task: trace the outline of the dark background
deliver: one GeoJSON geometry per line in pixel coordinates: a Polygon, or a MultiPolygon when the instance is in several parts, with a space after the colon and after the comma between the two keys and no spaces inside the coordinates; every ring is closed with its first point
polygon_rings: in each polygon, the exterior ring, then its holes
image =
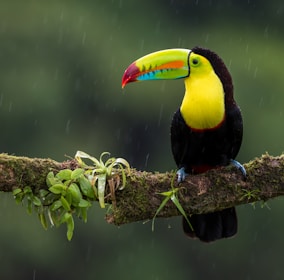
{"type": "MultiPolygon", "coordinates": [[[[265,1],[181,1],[171,0],[149,1],[106,0],[10,1],[0,0],[0,110],[1,152],[22,156],[51,158],[61,161],[81,150],[97,157],[106,150],[116,157],[125,157],[135,168],[151,171],[168,171],[176,168],[170,151],[169,130],[171,117],[180,104],[184,93],[183,81],[163,81],[132,84],[121,90],[121,77],[126,67],[134,60],[150,52],[173,47],[191,48],[197,45],[210,48],[215,51],[223,58],[233,77],[235,88],[235,97],[242,110],[244,121],[244,141],[238,157],[239,162],[246,162],[266,152],[275,155],[281,154],[284,146],[284,109],[283,48],[284,2],[279,0],[265,1]]],[[[35,215],[29,216],[23,207],[16,205],[11,194],[0,195],[0,279],[146,279],[150,280],[175,279],[284,279],[283,254],[284,221],[282,217],[284,208],[283,197],[268,202],[269,207],[247,205],[238,207],[239,233],[235,238],[207,245],[187,238],[182,234],[180,217],[156,221],[155,231],[151,232],[151,223],[138,223],[117,227],[105,223],[103,211],[96,206],[91,207],[87,225],[75,220],[75,232],[72,242],[67,241],[65,227],[44,231],[35,215]]]]}

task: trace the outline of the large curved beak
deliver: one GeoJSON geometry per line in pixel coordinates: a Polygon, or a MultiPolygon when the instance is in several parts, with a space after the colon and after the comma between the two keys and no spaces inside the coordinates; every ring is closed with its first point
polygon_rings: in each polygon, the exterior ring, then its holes
{"type": "Polygon", "coordinates": [[[189,65],[189,57],[191,50],[185,49],[166,49],[168,50],[163,50],[152,53],[140,58],[134,62],[126,69],[122,78],[122,88],[127,84],[131,82],[149,80],[157,80],[178,79],[188,77],[190,72],[189,65]]]}

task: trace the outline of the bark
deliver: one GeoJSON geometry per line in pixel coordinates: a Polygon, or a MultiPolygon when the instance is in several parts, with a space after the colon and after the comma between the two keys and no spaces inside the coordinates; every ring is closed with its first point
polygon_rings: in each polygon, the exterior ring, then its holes
{"type": "MultiPolygon", "coordinates": [[[[175,172],[161,173],[154,173],[132,169],[127,175],[127,183],[125,188],[121,191],[117,190],[112,198],[108,198],[108,202],[113,204],[111,213],[107,214],[106,218],[108,222],[117,225],[143,220],[152,219],[160,205],[165,197],[160,194],[163,192],[169,191],[174,187],[178,187],[177,196],[186,213],[189,214],[206,213],[242,204],[264,201],[284,194],[284,155],[273,157],[267,154],[248,162],[250,163],[243,164],[247,171],[247,177],[243,178],[241,172],[232,166],[217,169],[198,175],[187,176],[185,182],[177,185],[175,176],[175,172]]],[[[61,163],[50,159],[29,158],[25,157],[18,157],[5,154],[0,154],[0,191],[12,192],[14,188],[23,188],[26,186],[30,186],[35,194],[41,189],[47,189],[45,182],[45,178],[49,171],[57,172],[62,169],[69,168],[73,170],[78,167],[76,160],[69,160],[61,163]]],[[[170,199],[158,216],[159,217],[168,217],[175,216],[180,214],[173,202],[170,199]]]]}

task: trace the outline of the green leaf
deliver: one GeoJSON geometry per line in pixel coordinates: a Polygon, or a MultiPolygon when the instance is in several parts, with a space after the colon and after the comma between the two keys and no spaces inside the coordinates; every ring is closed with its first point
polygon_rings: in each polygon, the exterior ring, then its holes
{"type": "Polygon", "coordinates": [[[46,197],[50,192],[48,190],[44,189],[40,189],[39,192],[39,196],[42,198],[46,197]]]}
{"type": "Polygon", "coordinates": [[[68,188],[63,184],[61,183],[58,184],[56,184],[50,187],[49,186],[49,191],[55,194],[60,194],[68,188]]]}
{"type": "Polygon", "coordinates": [[[22,191],[21,193],[19,193],[15,196],[14,197],[16,204],[20,204],[23,200],[25,195],[24,194],[22,191]]]}
{"type": "Polygon", "coordinates": [[[152,231],[154,231],[154,222],[156,217],[164,207],[169,200],[170,198],[170,196],[166,196],[160,205],[155,214],[152,220],[152,231]]]}
{"type": "Polygon", "coordinates": [[[116,164],[121,164],[126,167],[128,172],[130,172],[130,166],[127,160],[126,160],[122,158],[117,158],[115,161],[116,164]]]}
{"type": "Polygon", "coordinates": [[[90,182],[85,176],[81,176],[78,180],[78,182],[79,182],[82,193],[89,198],[93,199],[95,198],[95,194],[90,182]]]}
{"type": "Polygon", "coordinates": [[[43,213],[38,213],[39,221],[40,219],[41,224],[46,231],[48,227],[48,225],[45,214],[43,213]]]}
{"type": "Polygon", "coordinates": [[[64,169],[62,170],[61,170],[57,173],[55,177],[61,180],[61,181],[66,180],[71,180],[71,178],[72,170],[68,169],[64,169]]]}
{"type": "Polygon", "coordinates": [[[27,202],[27,212],[28,214],[32,214],[32,205],[33,207],[32,201],[30,197],[28,197],[27,202]]]}
{"type": "Polygon", "coordinates": [[[32,191],[31,187],[27,186],[26,187],[25,186],[23,190],[25,194],[31,194],[32,192],[32,191]]]}
{"type": "Polygon", "coordinates": [[[63,183],[66,188],[65,191],[67,188],[68,186],[69,188],[70,183],[71,185],[72,180],[65,180],[63,183]]]}
{"type": "Polygon", "coordinates": [[[127,167],[127,171],[130,172],[130,166],[129,164],[125,159],[121,158],[112,158],[110,162],[110,164],[105,163],[107,164],[105,165],[109,165],[110,170],[110,172],[113,168],[118,166],[120,170],[123,170],[125,166],[126,169],[127,167]]]}
{"type": "Polygon", "coordinates": [[[65,193],[65,196],[64,196],[69,205],[73,204],[72,203],[72,196],[70,192],[65,193]]]}
{"type": "Polygon", "coordinates": [[[56,184],[59,183],[60,183],[60,181],[57,177],[56,179],[53,172],[49,172],[46,178],[46,183],[48,187],[52,187],[51,186],[56,184]]]}
{"type": "Polygon", "coordinates": [[[92,206],[90,205],[92,204],[88,201],[84,199],[81,199],[78,205],[78,207],[85,208],[92,206]]]}
{"type": "Polygon", "coordinates": [[[52,211],[55,211],[62,207],[62,201],[61,200],[57,200],[55,201],[54,201],[50,207],[51,212],[52,211]]]}
{"type": "Polygon", "coordinates": [[[41,198],[36,197],[38,196],[33,196],[32,199],[33,204],[36,206],[38,206],[38,207],[42,205],[42,203],[40,199],[41,198]]]}
{"type": "Polygon", "coordinates": [[[77,184],[75,183],[73,183],[68,187],[67,192],[68,193],[70,193],[72,197],[72,201],[71,203],[75,206],[77,206],[82,198],[82,195],[80,190],[77,184]]]}
{"type": "Polygon", "coordinates": [[[61,196],[60,200],[64,209],[67,211],[70,211],[71,209],[70,205],[66,199],[64,198],[66,197],[61,196]]]}
{"type": "Polygon", "coordinates": [[[110,156],[110,153],[108,152],[103,152],[100,156],[100,165],[103,166],[109,165],[109,162],[107,165],[107,163],[108,161],[112,162],[113,160],[113,158],[110,159],[106,162],[106,164],[104,164],[103,159],[103,158],[105,155],[110,156]]]}
{"type": "Polygon", "coordinates": [[[105,204],[104,199],[105,194],[106,178],[106,174],[99,174],[98,176],[97,174],[98,180],[97,179],[98,185],[98,193],[99,203],[101,208],[105,208],[105,204]]]}
{"type": "Polygon", "coordinates": [[[78,169],[73,170],[71,174],[71,180],[76,180],[84,174],[84,169],[80,168],[76,168],[78,169]]]}
{"type": "Polygon", "coordinates": [[[54,225],[57,227],[60,226],[62,222],[61,221],[62,215],[60,215],[55,211],[48,211],[48,215],[51,225],[55,226],[54,225]]]}
{"type": "Polygon", "coordinates": [[[72,214],[68,212],[65,212],[63,216],[61,218],[60,222],[62,223],[66,223],[68,219],[72,216],[72,214]]]}
{"type": "Polygon", "coordinates": [[[168,191],[160,193],[159,194],[164,196],[169,197],[174,193],[174,190],[170,190],[172,191],[168,191]]]}
{"type": "Polygon", "coordinates": [[[55,200],[60,199],[60,194],[55,194],[51,192],[49,192],[43,199],[42,197],[43,203],[43,204],[47,206],[53,203],[55,200]]]}
{"type": "Polygon", "coordinates": [[[72,214],[68,213],[65,213],[62,218],[61,221],[61,223],[66,223],[67,225],[67,239],[70,241],[71,240],[73,236],[74,226],[74,220],[72,214]]]}
{"type": "Polygon", "coordinates": [[[106,176],[107,172],[107,169],[103,166],[104,167],[95,168],[94,171],[95,173],[100,174],[105,174],[106,176]]]}
{"type": "Polygon", "coordinates": [[[96,159],[97,158],[91,156],[86,153],[81,151],[77,151],[75,156],[76,160],[80,163],[78,164],[85,165],[81,158],[83,158],[91,160],[94,164],[95,166],[99,166],[100,165],[100,161],[96,159]]]}
{"type": "Polygon", "coordinates": [[[119,190],[123,190],[125,188],[126,184],[126,175],[123,169],[121,169],[122,173],[121,171],[122,179],[122,185],[119,189],[119,190]]]}
{"type": "Polygon", "coordinates": [[[88,208],[81,208],[80,211],[80,215],[85,223],[87,222],[87,214],[88,208]]]}
{"type": "Polygon", "coordinates": [[[174,192],[171,197],[171,199],[179,211],[183,216],[186,220],[192,231],[194,231],[194,230],[184,210],[179,201],[175,195],[174,192]]]}
{"type": "Polygon", "coordinates": [[[68,221],[67,224],[67,237],[68,241],[71,241],[73,236],[74,228],[74,221],[72,216],[72,220],[68,221]]]}
{"type": "Polygon", "coordinates": [[[15,196],[22,192],[22,189],[18,188],[17,188],[13,190],[13,195],[15,196]]]}

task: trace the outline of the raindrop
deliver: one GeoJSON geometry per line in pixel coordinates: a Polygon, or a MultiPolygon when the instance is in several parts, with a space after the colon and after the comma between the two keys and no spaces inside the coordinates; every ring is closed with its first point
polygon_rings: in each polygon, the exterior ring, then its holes
{"type": "Polygon", "coordinates": [[[251,65],[252,60],[250,58],[248,61],[248,66],[247,67],[248,71],[250,71],[251,65]]]}
{"type": "Polygon", "coordinates": [[[86,32],[83,32],[82,43],[82,45],[85,45],[86,37],[86,32]]]}
{"type": "Polygon", "coordinates": [[[163,114],[164,105],[162,104],[161,103],[160,108],[158,122],[158,126],[160,126],[163,114]]]}
{"type": "Polygon", "coordinates": [[[61,11],[59,19],[61,20],[59,21],[63,21],[64,19],[64,13],[65,12],[61,11]]]}
{"type": "Polygon", "coordinates": [[[264,30],[264,38],[266,38],[267,40],[269,31],[269,26],[266,26],[264,30]]]}
{"type": "Polygon", "coordinates": [[[146,156],[145,161],[145,167],[149,166],[148,165],[149,155],[150,157],[149,152],[146,156]]]}
{"type": "Polygon", "coordinates": [[[258,67],[256,67],[254,73],[254,78],[258,77],[257,76],[258,71],[258,67]]]}
{"type": "Polygon", "coordinates": [[[70,132],[70,128],[71,120],[68,120],[66,124],[65,130],[68,135],[70,132]]]}
{"type": "Polygon", "coordinates": [[[11,112],[12,110],[12,102],[10,102],[8,112],[11,112]]]}
{"type": "Polygon", "coordinates": [[[205,43],[208,43],[210,35],[208,32],[205,37],[205,43]]]}

